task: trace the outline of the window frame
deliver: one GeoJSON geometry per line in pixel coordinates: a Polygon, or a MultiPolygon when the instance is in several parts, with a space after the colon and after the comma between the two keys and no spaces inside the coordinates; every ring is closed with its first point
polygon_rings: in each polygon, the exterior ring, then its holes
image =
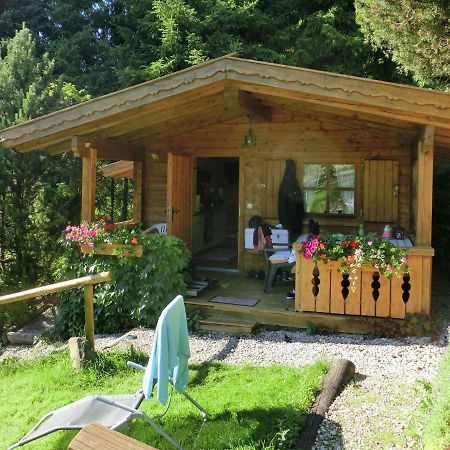
{"type": "Polygon", "coordinates": [[[305,206],[305,213],[307,217],[313,217],[317,216],[322,217],[354,219],[357,216],[356,211],[358,211],[359,205],[358,189],[359,183],[359,178],[358,163],[354,161],[337,161],[333,160],[332,162],[328,161],[303,161],[301,167],[301,180],[305,206]],[[305,196],[307,191],[317,191],[317,188],[305,187],[304,181],[305,169],[305,165],[321,165],[326,166],[326,188],[324,189],[326,192],[326,212],[322,213],[316,212],[308,212],[307,209],[305,196]],[[354,194],[354,210],[352,214],[342,213],[329,213],[331,194],[332,191],[352,191],[354,194]],[[337,187],[331,188],[331,168],[336,165],[350,165],[354,166],[354,184],[352,188],[348,187],[341,188],[337,187]]]}

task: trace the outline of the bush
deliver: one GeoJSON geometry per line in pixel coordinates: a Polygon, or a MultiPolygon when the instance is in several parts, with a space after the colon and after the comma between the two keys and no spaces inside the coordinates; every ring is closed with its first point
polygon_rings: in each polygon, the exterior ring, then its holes
{"type": "MultiPolygon", "coordinates": [[[[184,293],[185,287],[182,270],[187,267],[190,255],[180,239],[173,237],[167,237],[155,234],[151,234],[140,240],[139,244],[143,246],[143,257],[128,257],[121,255],[103,256],[90,253],[81,257],[79,253],[69,248],[62,258],[58,272],[59,279],[70,279],[106,271],[113,272],[113,281],[96,285],[94,289],[94,305],[95,331],[110,333],[122,331],[139,325],[149,327],[155,324],[162,310],[176,295],[184,293]]],[[[82,288],[65,291],[59,294],[58,309],[53,337],[65,338],[82,334],[84,329],[84,305],[82,288]]]]}
{"type": "Polygon", "coordinates": [[[431,450],[443,450],[449,448],[450,444],[450,351],[450,346],[446,352],[441,363],[438,373],[432,384],[431,389],[429,407],[424,422],[424,448],[431,450]]]}

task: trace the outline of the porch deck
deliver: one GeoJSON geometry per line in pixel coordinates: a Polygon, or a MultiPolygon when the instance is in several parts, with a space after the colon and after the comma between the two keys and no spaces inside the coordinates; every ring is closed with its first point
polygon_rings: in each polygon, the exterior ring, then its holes
{"type": "Polygon", "coordinates": [[[186,305],[199,307],[203,319],[221,321],[254,321],[259,324],[299,328],[305,328],[310,324],[342,332],[363,333],[368,331],[368,325],[361,322],[361,317],[344,316],[337,314],[327,314],[298,312],[294,310],[294,301],[285,300],[287,291],[294,286],[294,282],[286,282],[278,281],[275,287],[268,294],[264,293],[264,280],[247,279],[243,273],[216,272],[210,271],[198,274],[201,278],[218,279],[219,287],[213,290],[207,289],[202,292],[196,297],[185,297],[186,305]],[[260,301],[252,307],[228,304],[213,303],[209,301],[216,296],[221,296],[251,298],[256,298],[260,301]]]}

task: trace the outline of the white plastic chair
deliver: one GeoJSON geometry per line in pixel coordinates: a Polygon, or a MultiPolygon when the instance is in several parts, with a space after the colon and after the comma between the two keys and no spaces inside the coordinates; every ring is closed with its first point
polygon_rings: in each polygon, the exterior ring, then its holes
{"type": "Polygon", "coordinates": [[[167,235],[167,224],[165,223],[158,223],[153,225],[144,231],[144,235],[151,233],[158,233],[162,235],[167,235]]]}

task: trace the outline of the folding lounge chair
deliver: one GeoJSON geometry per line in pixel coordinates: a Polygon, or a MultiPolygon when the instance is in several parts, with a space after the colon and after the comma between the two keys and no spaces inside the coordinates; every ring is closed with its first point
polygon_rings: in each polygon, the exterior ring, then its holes
{"type": "MultiPolygon", "coordinates": [[[[138,409],[145,397],[150,398],[153,387],[158,383],[158,399],[167,400],[167,384],[171,385],[189,400],[200,412],[206,421],[208,417],[206,411],[184,391],[187,380],[187,359],[189,355],[189,344],[181,350],[188,351],[184,355],[179,352],[176,365],[167,365],[167,361],[159,361],[157,356],[165,353],[160,344],[172,346],[177,339],[187,335],[187,328],[183,297],[178,295],[162,312],[157,325],[151,358],[147,368],[133,362],[127,362],[129,366],[146,372],[144,378],[143,389],[134,394],[122,395],[105,395],[89,396],[47,414],[20,440],[7,450],[11,450],[56,431],[63,430],[78,430],[91,423],[96,423],[114,430],[123,426],[135,418],[141,418],[152,427],[178,450],[184,450],[182,446],[177,442],[147,415],[138,409]],[[178,323],[180,330],[176,329],[169,339],[164,339],[168,336],[165,332],[170,331],[170,321],[174,314],[182,314],[178,323]],[[183,358],[186,364],[185,368],[181,367],[183,358]],[[167,369],[167,374],[161,372],[167,369]],[[159,377],[154,377],[155,372],[159,377]],[[158,338],[162,336],[162,340],[158,338]]],[[[175,350],[171,348],[169,352],[175,350]]]]}

